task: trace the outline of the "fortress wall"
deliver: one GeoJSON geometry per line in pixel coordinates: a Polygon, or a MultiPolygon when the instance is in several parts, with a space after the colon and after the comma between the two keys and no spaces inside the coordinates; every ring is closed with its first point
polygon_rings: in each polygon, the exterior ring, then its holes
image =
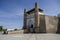
{"type": "Polygon", "coordinates": [[[15,30],[17,31],[12,30],[7,32],[9,33],[7,34],[24,34],[24,30],[15,30]]]}
{"type": "Polygon", "coordinates": [[[58,22],[57,33],[60,33],[60,17],[58,17],[58,22]]]}
{"type": "Polygon", "coordinates": [[[58,22],[58,18],[54,16],[47,16],[46,14],[45,18],[46,24],[46,32],[49,33],[56,33],[57,32],[58,22]]]}
{"type": "Polygon", "coordinates": [[[40,25],[39,23],[40,28],[40,32],[45,33],[46,33],[46,28],[45,19],[45,15],[40,15],[40,25]]]}

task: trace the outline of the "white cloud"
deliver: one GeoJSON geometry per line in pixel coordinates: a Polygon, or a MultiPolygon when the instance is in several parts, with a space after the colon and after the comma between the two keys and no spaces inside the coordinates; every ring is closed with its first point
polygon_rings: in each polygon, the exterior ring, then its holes
{"type": "Polygon", "coordinates": [[[12,12],[8,13],[10,12],[0,11],[0,17],[14,17],[19,16],[23,16],[23,9],[16,9],[18,8],[14,9],[13,8],[12,12]]]}

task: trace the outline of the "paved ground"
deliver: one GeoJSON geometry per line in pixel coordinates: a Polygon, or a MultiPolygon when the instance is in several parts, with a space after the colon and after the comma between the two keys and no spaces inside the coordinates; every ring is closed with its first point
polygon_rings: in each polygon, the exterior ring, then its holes
{"type": "Polygon", "coordinates": [[[4,35],[0,34],[0,40],[60,40],[60,34],[14,34],[4,35]]]}

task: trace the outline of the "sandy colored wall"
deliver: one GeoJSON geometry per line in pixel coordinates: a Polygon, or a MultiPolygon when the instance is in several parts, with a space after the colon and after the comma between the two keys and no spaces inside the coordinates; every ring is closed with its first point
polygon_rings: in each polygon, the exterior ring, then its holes
{"type": "Polygon", "coordinates": [[[42,33],[46,33],[46,28],[45,19],[45,15],[40,15],[40,25],[39,23],[40,29],[38,30],[42,33]]]}
{"type": "Polygon", "coordinates": [[[46,32],[49,33],[56,33],[57,32],[58,22],[58,18],[54,16],[45,16],[46,26],[46,32]]]}
{"type": "Polygon", "coordinates": [[[17,31],[11,30],[13,31],[8,31],[8,34],[23,34],[24,32],[24,30],[15,30],[17,31]]]}

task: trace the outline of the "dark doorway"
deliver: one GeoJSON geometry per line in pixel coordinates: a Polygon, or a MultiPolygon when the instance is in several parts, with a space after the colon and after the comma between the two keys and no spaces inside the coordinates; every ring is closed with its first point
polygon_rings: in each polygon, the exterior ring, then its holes
{"type": "Polygon", "coordinates": [[[31,24],[32,32],[30,33],[35,33],[35,29],[33,25],[34,24],[31,24]]]}
{"type": "Polygon", "coordinates": [[[31,24],[31,28],[33,28],[33,24],[31,24]]]}

